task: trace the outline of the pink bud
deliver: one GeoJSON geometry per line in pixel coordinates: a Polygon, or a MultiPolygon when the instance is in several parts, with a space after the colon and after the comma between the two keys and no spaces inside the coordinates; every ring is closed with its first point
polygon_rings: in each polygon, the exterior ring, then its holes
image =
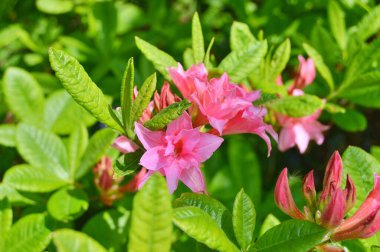
{"type": "Polygon", "coordinates": [[[327,228],[333,228],[337,226],[342,222],[345,212],[346,207],[345,202],[345,196],[343,192],[340,188],[337,188],[327,204],[322,211],[320,221],[321,221],[321,225],[327,228]]]}
{"type": "Polygon", "coordinates": [[[284,168],[279,177],[277,181],[274,194],[275,198],[275,202],[276,204],[282,211],[290,216],[295,219],[305,219],[304,215],[297,207],[292,196],[288,181],[287,174],[287,168],[284,168]]]}
{"type": "Polygon", "coordinates": [[[356,199],[356,189],[354,184],[352,180],[347,173],[346,186],[346,187],[344,191],[344,195],[346,196],[346,208],[345,213],[347,213],[351,210],[355,203],[356,199]]]}
{"type": "Polygon", "coordinates": [[[316,192],[314,182],[313,170],[312,170],[304,177],[302,189],[303,193],[309,208],[310,208],[311,211],[314,211],[316,208],[316,192]]]}
{"type": "Polygon", "coordinates": [[[289,94],[290,92],[291,94],[294,89],[302,89],[306,86],[310,84],[314,81],[316,75],[316,71],[315,66],[313,59],[309,58],[307,60],[303,57],[300,54],[298,57],[300,64],[298,72],[295,80],[289,89],[289,94]]]}
{"type": "Polygon", "coordinates": [[[134,152],[139,148],[135,143],[126,137],[124,136],[119,136],[121,137],[116,138],[113,143],[112,146],[113,147],[119,151],[124,154],[134,152]]]}
{"type": "Polygon", "coordinates": [[[159,111],[163,109],[176,102],[181,101],[181,99],[177,96],[173,94],[171,90],[168,82],[164,82],[164,83],[161,89],[161,92],[162,93],[158,94],[157,90],[154,95],[154,104],[157,111],[159,111]]]}
{"type": "Polygon", "coordinates": [[[95,176],[94,181],[96,186],[101,190],[106,191],[108,190],[112,187],[113,183],[112,175],[113,177],[112,160],[107,156],[103,156],[97,165],[94,167],[93,172],[95,176]]]}
{"type": "Polygon", "coordinates": [[[323,190],[320,197],[320,203],[326,203],[336,188],[340,187],[341,183],[343,168],[343,164],[340,156],[338,151],[335,151],[329,161],[327,165],[324,177],[323,186],[323,190]]]}

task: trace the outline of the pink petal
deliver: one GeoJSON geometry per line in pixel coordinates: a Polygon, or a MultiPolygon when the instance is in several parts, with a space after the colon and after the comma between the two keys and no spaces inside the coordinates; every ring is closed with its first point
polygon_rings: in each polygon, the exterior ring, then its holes
{"type": "Polygon", "coordinates": [[[169,166],[170,167],[164,168],[166,179],[170,193],[172,193],[176,190],[178,186],[178,182],[179,176],[181,172],[180,169],[175,161],[169,166]]]}
{"type": "Polygon", "coordinates": [[[187,112],[184,112],[182,115],[167,125],[166,135],[174,135],[178,134],[181,130],[186,129],[190,129],[194,128],[192,126],[191,118],[187,112]]]}
{"type": "Polygon", "coordinates": [[[312,170],[304,177],[302,189],[303,194],[310,209],[310,210],[314,211],[316,208],[316,192],[315,188],[314,179],[313,170],[312,170]]]}
{"type": "Polygon", "coordinates": [[[140,190],[149,178],[149,177],[155,173],[155,171],[148,170],[144,175],[144,176],[140,178],[141,179],[137,182],[137,186],[138,190],[140,190]]]}
{"type": "Polygon", "coordinates": [[[330,200],[324,208],[322,212],[320,221],[321,221],[322,226],[323,226],[327,228],[332,228],[337,226],[342,222],[345,212],[346,207],[345,200],[345,196],[343,192],[340,188],[337,188],[333,195],[331,196],[330,200]]]}
{"type": "Polygon", "coordinates": [[[331,157],[327,165],[325,172],[323,183],[323,190],[320,197],[322,200],[327,197],[327,196],[331,191],[331,187],[336,188],[340,187],[342,178],[343,168],[343,163],[338,151],[335,151],[331,157]]]}
{"type": "Polygon", "coordinates": [[[122,153],[124,154],[134,152],[139,148],[135,143],[126,137],[125,136],[121,136],[117,138],[116,138],[112,145],[112,147],[113,147],[118,150],[122,153]]]}
{"type": "Polygon", "coordinates": [[[208,116],[209,121],[210,125],[218,131],[220,135],[222,134],[224,126],[225,126],[228,121],[229,120],[223,120],[212,117],[210,117],[208,116]]]}
{"type": "Polygon", "coordinates": [[[202,162],[204,162],[211,157],[212,154],[219,148],[223,141],[223,138],[210,134],[205,133],[201,133],[199,141],[195,147],[193,151],[193,155],[197,158],[197,161],[202,162]]]}
{"type": "Polygon", "coordinates": [[[287,127],[283,127],[281,131],[279,137],[278,147],[280,151],[285,151],[295,146],[295,138],[296,140],[295,134],[292,128],[287,127]]]}
{"type": "Polygon", "coordinates": [[[162,145],[164,142],[164,132],[160,131],[151,131],[146,128],[142,125],[138,123],[135,122],[135,131],[140,141],[147,150],[154,147],[162,145]]]}
{"type": "Polygon", "coordinates": [[[299,124],[295,124],[293,127],[293,129],[295,136],[295,140],[296,144],[298,147],[301,154],[305,152],[307,148],[308,144],[310,140],[310,137],[308,133],[303,126],[299,124]]]}
{"type": "Polygon", "coordinates": [[[191,168],[183,169],[180,175],[180,180],[188,187],[194,192],[205,192],[206,190],[204,177],[199,167],[193,167],[191,168]]]}
{"type": "Polygon", "coordinates": [[[155,147],[146,151],[143,155],[140,160],[140,164],[150,170],[156,171],[167,165],[167,159],[165,156],[165,152],[164,148],[160,147],[155,147]]]}

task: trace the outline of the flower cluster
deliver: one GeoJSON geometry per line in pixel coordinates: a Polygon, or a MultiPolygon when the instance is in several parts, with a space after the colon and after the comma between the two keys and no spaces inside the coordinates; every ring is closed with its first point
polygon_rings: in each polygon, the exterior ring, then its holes
{"type": "MultiPolygon", "coordinates": [[[[279,137],[279,148],[281,151],[285,151],[295,146],[299,149],[300,153],[304,153],[306,150],[310,140],[315,140],[318,145],[322,144],[324,140],[323,131],[326,131],[329,127],[319,123],[317,119],[320,117],[321,111],[320,109],[313,114],[305,117],[296,118],[290,117],[277,113],[276,117],[278,122],[282,127],[279,137]]],[[[294,96],[304,95],[302,89],[312,83],[315,78],[316,72],[314,63],[312,59],[305,59],[301,56],[299,56],[300,66],[296,78],[288,88],[288,94],[294,96]]],[[[276,82],[280,85],[283,85],[281,77],[280,75],[276,82]]]]}
{"type": "Polygon", "coordinates": [[[302,191],[305,197],[307,204],[304,208],[303,212],[297,208],[292,196],[288,182],[287,173],[287,167],[282,171],[277,182],[275,189],[275,201],[277,206],[285,213],[295,219],[309,220],[331,230],[331,240],[334,241],[369,237],[376,233],[380,228],[380,176],[375,174],[375,180],[374,187],[360,207],[353,215],[346,219],[343,218],[354,206],[356,199],[356,190],[353,182],[349,175],[347,175],[345,189],[341,189],[343,166],[341,158],[337,150],[330,159],[327,165],[323,182],[323,189],[317,201],[314,183],[313,171],[309,172],[305,177],[303,183],[302,191]]]}

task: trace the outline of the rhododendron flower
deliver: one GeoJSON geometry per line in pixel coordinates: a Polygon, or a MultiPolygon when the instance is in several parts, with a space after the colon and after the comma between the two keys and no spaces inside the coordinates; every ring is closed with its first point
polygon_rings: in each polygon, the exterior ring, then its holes
{"type": "Polygon", "coordinates": [[[153,172],[159,172],[165,176],[170,192],[174,192],[178,185],[178,180],[180,180],[194,192],[204,192],[206,189],[203,175],[200,169],[200,164],[208,159],[221,144],[223,139],[214,135],[200,132],[198,128],[193,128],[190,116],[186,112],[175,120],[168,124],[166,131],[151,131],[139,123],[135,123],[135,131],[140,141],[146,150],[139,163],[149,171],[140,182],[139,188],[153,172]]]}
{"type": "Polygon", "coordinates": [[[112,147],[113,147],[119,151],[124,154],[134,152],[139,148],[135,143],[126,137],[122,135],[115,139],[112,145],[112,147]]]}
{"type": "Polygon", "coordinates": [[[306,86],[311,84],[314,80],[316,75],[316,71],[314,62],[312,58],[308,58],[307,61],[303,56],[299,55],[298,58],[300,63],[296,78],[290,87],[289,86],[288,92],[291,93],[296,89],[302,89],[306,86]]]}
{"type": "Polygon", "coordinates": [[[160,94],[156,91],[155,90],[154,98],[154,102],[155,108],[158,112],[163,109],[176,102],[182,101],[181,100],[177,95],[173,94],[171,90],[168,82],[164,82],[164,83],[161,89],[161,93],[160,94]]]}
{"type": "Polygon", "coordinates": [[[287,169],[285,168],[281,173],[276,185],[275,192],[275,201],[277,206],[284,212],[293,218],[298,219],[302,219],[311,221],[331,230],[331,240],[337,241],[360,238],[366,238],[375,234],[380,228],[380,176],[375,174],[375,182],[374,187],[360,207],[351,217],[344,219],[345,214],[353,207],[356,199],[356,190],[352,180],[347,174],[345,189],[341,189],[343,166],[341,158],[337,150],[330,159],[326,168],[322,192],[317,202],[314,184],[314,180],[312,171],[306,175],[303,184],[303,193],[306,198],[307,206],[304,207],[304,212],[298,209],[291,194],[287,178],[287,169]]]}
{"type": "Polygon", "coordinates": [[[272,126],[264,123],[263,118],[266,113],[265,108],[253,106],[252,102],[260,98],[260,91],[248,92],[243,88],[235,84],[230,82],[228,75],[225,73],[219,78],[207,79],[208,74],[203,64],[191,67],[188,71],[184,72],[181,65],[176,68],[168,69],[174,83],[185,97],[197,106],[193,110],[199,113],[196,120],[198,125],[200,121],[204,124],[208,123],[216,130],[219,135],[246,133],[251,133],[256,134],[263,138],[268,146],[268,156],[271,149],[270,138],[266,135],[269,134],[277,141],[277,133],[273,130],[272,126]],[[204,120],[199,120],[199,116],[204,119],[204,120]]]}

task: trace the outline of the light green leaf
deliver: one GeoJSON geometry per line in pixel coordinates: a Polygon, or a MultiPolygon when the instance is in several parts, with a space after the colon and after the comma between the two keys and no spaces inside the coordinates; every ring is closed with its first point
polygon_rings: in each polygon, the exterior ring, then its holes
{"type": "Polygon", "coordinates": [[[69,180],[68,167],[68,158],[66,149],[60,138],[55,135],[30,125],[24,124],[19,124],[17,132],[17,149],[23,158],[34,167],[38,167],[42,170],[44,169],[50,173],[55,173],[57,178],[61,178],[61,180],[69,180]]]}
{"type": "Polygon", "coordinates": [[[132,111],[133,100],[134,78],[134,61],[131,57],[128,61],[123,77],[121,89],[121,107],[123,123],[125,128],[131,129],[132,127],[133,120],[131,111],[132,111]]]}
{"type": "Polygon", "coordinates": [[[363,114],[356,110],[350,109],[346,109],[346,112],[333,115],[332,118],[334,123],[339,127],[344,130],[351,132],[364,131],[367,127],[367,120],[365,116],[363,114]]]}
{"type": "Polygon", "coordinates": [[[137,46],[141,52],[145,55],[145,57],[153,63],[155,67],[161,74],[165,76],[166,79],[169,79],[169,76],[167,70],[168,67],[177,67],[178,63],[177,62],[173,57],[147,42],[139,38],[140,37],[135,37],[135,41],[137,46]]]}
{"type": "Polygon", "coordinates": [[[139,91],[134,103],[133,104],[131,112],[131,116],[133,121],[138,121],[139,119],[142,115],[144,111],[148,106],[150,102],[150,100],[153,95],[156,88],[156,84],[157,80],[156,78],[156,74],[154,73],[145,80],[139,91]]]}
{"type": "Polygon", "coordinates": [[[257,43],[253,43],[249,44],[244,47],[240,48],[239,50],[233,51],[225,57],[219,65],[218,68],[223,71],[227,72],[232,82],[238,83],[245,79],[250,74],[259,66],[263,59],[267,51],[267,41],[257,43]]]}
{"type": "Polygon", "coordinates": [[[171,244],[172,226],[171,222],[172,216],[171,197],[168,191],[168,188],[163,177],[154,173],[139,192],[135,196],[133,202],[133,206],[131,224],[129,236],[128,251],[145,252],[161,251],[166,252],[170,251],[171,244]]]}
{"type": "Polygon", "coordinates": [[[270,229],[280,224],[281,223],[274,215],[270,214],[268,214],[266,218],[264,220],[261,226],[260,232],[260,236],[261,236],[265,233],[270,229]]]}
{"type": "Polygon", "coordinates": [[[68,0],[37,0],[36,3],[37,9],[42,12],[49,14],[53,14],[54,15],[66,13],[71,11],[74,7],[74,1],[68,0]]]}
{"type": "Polygon", "coordinates": [[[24,164],[14,166],[7,170],[4,176],[3,182],[17,189],[17,190],[33,192],[49,192],[61,187],[70,183],[70,181],[63,179],[59,175],[49,168],[41,167],[33,167],[29,165],[24,164]]]}
{"type": "Polygon", "coordinates": [[[44,128],[49,129],[53,132],[57,134],[69,134],[76,129],[78,125],[83,123],[87,126],[93,125],[96,121],[96,119],[84,109],[74,101],[72,97],[68,94],[66,90],[58,90],[51,94],[48,98],[46,102],[44,117],[44,128]]]}
{"type": "Polygon", "coordinates": [[[199,18],[197,11],[193,16],[192,23],[192,47],[195,65],[203,62],[205,54],[204,41],[201,24],[199,18]]]}
{"type": "Polygon", "coordinates": [[[184,52],[183,53],[183,59],[184,67],[187,69],[191,67],[193,64],[194,66],[194,61],[193,50],[190,48],[186,48],[184,52]]]}
{"type": "Polygon", "coordinates": [[[301,96],[290,96],[274,100],[267,103],[267,106],[279,113],[291,117],[304,117],[310,115],[314,113],[318,110],[324,108],[324,102],[316,96],[306,94],[301,96]]]}
{"type": "Polygon", "coordinates": [[[281,43],[275,51],[273,56],[270,62],[270,67],[269,72],[267,77],[267,81],[275,81],[275,80],[281,73],[285,68],[287,63],[288,63],[290,57],[291,47],[290,41],[291,40],[287,39],[282,43],[281,43]]]}
{"type": "MultiPolygon", "coordinates": [[[[376,246],[379,246],[380,242],[380,232],[377,232],[376,234],[371,237],[366,239],[361,239],[357,241],[359,241],[367,248],[366,252],[367,251],[372,248],[376,246]]],[[[374,251],[378,252],[380,248],[377,248],[377,250],[375,249],[369,251],[374,251]]]]}
{"type": "Polygon", "coordinates": [[[8,231],[11,229],[12,223],[13,214],[12,209],[7,198],[2,198],[4,199],[0,199],[0,240],[7,235],[8,231]]]}
{"type": "Polygon", "coordinates": [[[378,5],[373,8],[372,8],[370,12],[365,15],[360,21],[357,26],[357,32],[358,36],[363,40],[361,41],[365,41],[380,30],[380,5],[378,5]]]}
{"type": "Polygon", "coordinates": [[[328,231],[320,226],[308,221],[294,220],[290,220],[282,223],[276,226],[269,230],[262,236],[258,240],[255,245],[254,249],[251,251],[262,252],[266,251],[270,252],[274,251],[278,252],[299,251],[307,251],[312,248],[326,239],[325,237],[328,231]]]}
{"type": "Polygon", "coordinates": [[[84,152],[88,144],[88,132],[86,128],[83,124],[79,124],[76,128],[71,134],[68,140],[67,149],[68,153],[69,167],[69,175],[71,179],[75,179],[75,173],[79,166],[84,152]]]}
{"type": "Polygon", "coordinates": [[[211,51],[215,38],[213,37],[210,42],[207,48],[205,56],[204,63],[205,67],[208,69],[212,67],[212,64],[210,60],[210,55],[211,51]]]}
{"type": "Polygon", "coordinates": [[[336,0],[329,0],[328,3],[327,9],[328,15],[328,20],[330,25],[330,29],[341,50],[344,50],[346,47],[346,31],[345,18],[345,14],[340,5],[336,0]]]}
{"type": "Polygon", "coordinates": [[[327,103],[329,102],[325,103],[325,105],[324,109],[327,111],[332,114],[341,113],[345,113],[346,109],[345,108],[333,103],[327,103]]]}
{"type": "Polygon", "coordinates": [[[182,207],[174,209],[174,216],[173,220],[174,224],[182,230],[188,235],[198,241],[206,245],[210,248],[223,252],[236,252],[240,251],[227,237],[223,231],[218,225],[216,221],[211,218],[211,216],[202,210],[196,207],[190,206],[186,207],[182,207]]]}
{"type": "Polygon", "coordinates": [[[26,71],[20,68],[12,67],[6,70],[4,74],[3,89],[5,100],[8,105],[10,110],[22,121],[30,123],[36,125],[42,125],[42,118],[44,107],[44,95],[42,89],[35,79],[26,71]]]}
{"type": "Polygon", "coordinates": [[[175,103],[172,104],[162,110],[151,119],[146,122],[145,122],[144,126],[152,130],[157,130],[162,129],[166,126],[171,122],[176,119],[184,113],[191,105],[191,103],[186,100],[182,100],[182,101],[175,103]]]}
{"type": "MultiPolygon", "coordinates": [[[[380,163],[372,156],[363,150],[357,147],[349,146],[344,153],[342,158],[344,166],[344,173],[349,175],[352,179],[354,183],[356,188],[357,198],[356,202],[354,206],[349,213],[351,214],[355,212],[363,202],[367,196],[369,192],[373,189],[374,179],[374,173],[380,174],[380,163]]],[[[343,185],[345,182],[346,176],[343,176],[343,185]]]]}
{"type": "Polygon", "coordinates": [[[380,72],[369,72],[371,73],[364,74],[356,78],[350,82],[345,85],[342,85],[337,94],[339,97],[344,98],[350,101],[363,106],[376,108],[380,108],[380,72]]]}
{"type": "Polygon", "coordinates": [[[243,251],[247,251],[253,242],[253,233],[255,228],[256,220],[256,213],[254,205],[249,196],[245,193],[243,189],[237,194],[234,202],[233,211],[233,225],[236,238],[239,244],[243,251]]]}
{"type": "Polygon", "coordinates": [[[37,203],[36,202],[35,199],[31,198],[29,194],[22,193],[18,192],[15,188],[10,185],[3,182],[4,183],[0,183],[0,199],[7,198],[12,205],[17,206],[33,205],[37,203]]]}
{"type": "Polygon", "coordinates": [[[116,135],[112,130],[108,129],[103,129],[98,131],[92,136],[86,149],[82,157],[80,165],[76,171],[75,178],[78,179],[85,175],[100,159],[102,157],[113,142],[116,137],[116,135]]]}
{"type": "Polygon", "coordinates": [[[86,194],[83,190],[71,188],[62,188],[53,194],[49,199],[47,203],[47,209],[50,215],[56,219],[63,222],[68,222],[76,219],[79,217],[88,209],[89,205],[88,198],[86,194]]]}
{"type": "Polygon", "coordinates": [[[127,226],[130,215],[130,212],[125,210],[121,208],[116,209],[112,209],[98,213],[91,218],[85,225],[82,230],[85,233],[90,236],[97,241],[106,248],[111,251],[124,251],[124,247],[122,247],[125,243],[127,239],[128,233],[128,226],[127,226]]]}
{"type": "Polygon", "coordinates": [[[86,251],[101,252],[106,252],[107,250],[96,241],[90,237],[83,233],[74,230],[68,229],[61,229],[54,232],[53,237],[53,241],[56,248],[58,252],[82,252],[86,251]]]}
{"type": "Polygon", "coordinates": [[[112,117],[109,112],[108,107],[109,105],[106,98],[102,92],[91,79],[77,60],[64,52],[50,47],[49,52],[49,57],[51,65],[57,76],[66,90],[67,90],[76,102],[82,106],[100,121],[110,127],[122,132],[123,130],[112,117]]]}
{"type": "Polygon", "coordinates": [[[50,230],[46,227],[44,214],[31,214],[24,217],[17,222],[11,229],[8,233],[3,244],[2,249],[0,247],[0,251],[13,252],[39,252],[44,250],[50,242],[51,236],[50,230]]]}
{"type": "Polygon", "coordinates": [[[230,44],[231,50],[238,50],[245,47],[245,46],[249,44],[253,44],[257,42],[256,38],[254,36],[251,32],[248,25],[240,22],[234,21],[231,27],[230,38],[230,44]]]}
{"type": "Polygon", "coordinates": [[[335,86],[333,78],[331,73],[329,69],[325,63],[321,55],[312,47],[306,43],[303,43],[303,47],[308,55],[313,59],[315,64],[318,71],[326,82],[330,90],[330,91],[334,90],[334,86],[335,86]]]}
{"type": "Polygon", "coordinates": [[[17,129],[15,125],[9,125],[3,124],[1,125],[0,126],[0,145],[6,146],[9,147],[15,147],[16,145],[16,137],[17,129]]]}

